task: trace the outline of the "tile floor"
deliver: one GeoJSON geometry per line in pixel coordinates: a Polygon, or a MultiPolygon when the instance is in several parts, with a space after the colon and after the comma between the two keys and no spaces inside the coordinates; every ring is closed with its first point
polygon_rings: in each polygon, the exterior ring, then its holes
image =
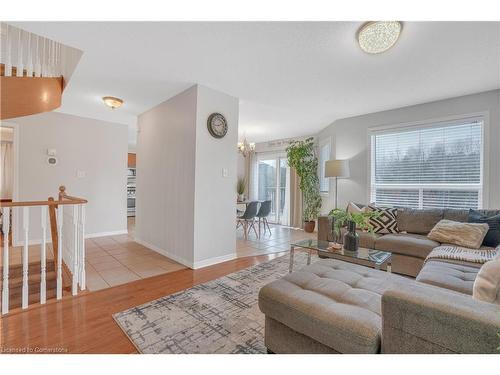
{"type": "Polygon", "coordinates": [[[271,232],[266,231],[265,235],[261,226],[261,235],[259,239],[252,230],[248,236],[248,240],[245,240],[243,230],[240,226],[237,230],[236,251],[237,257],[241,257],[261,255],[280,252],[289,251],[290,247],[290,243],[304,239],[315,238],[317,237],[317,233],[307,233],[302,230],[294,229],[278,225],[274,225],[270,224],[271,232]]]}
{"type": "MultiPolygon", "coordinates": [[[[133,237],[135,230],[135,223],[134,218],[128,218],[128,225],[129,234],[96,238],[86,240],[86,256],[87,286],[90,291],[99,290],[129,282],[175,271],[185,268],[184,266],[133,241],[133,237]]],[[[316,233],[307,234],[303,231],[277,225],[271,225],[271,232],[262,233],[260,239],[252,232],[245,241],[242,228],[237,229],[237,236],[236,251],[237,257],[243,257],[261,255],[288,251],[292,242],[308,238],[316,238],[316,233]]]]}
{"type": "Polygon", "coordinates": [[[117,236],[112,236],[89,239],[86,240],[86,266],[87,286],[89,291],[95,291],[137,280],[171,272],[186,268],[186,267],[167,258],[133,241],[131,235],[119,235],[117,236]]]}

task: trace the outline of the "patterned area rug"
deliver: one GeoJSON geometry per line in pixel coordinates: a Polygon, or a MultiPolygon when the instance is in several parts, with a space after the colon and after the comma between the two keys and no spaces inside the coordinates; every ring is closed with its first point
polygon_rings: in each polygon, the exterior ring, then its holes
{"type": "MultiPolygon", "coordinates": [[[[114,319],[141,353],[246,353],[250,354],[265,353],[264,338],[264,316],[260,311],[258,305],[258,293],[261,287],[272,281],[277,280],[288,273],[289,256],[286,255],[223,277],[124,311],[113,315],[114,319]]],[[[294,270],[306,265],[306,253],[297,253],[294,258],[294,270]]]]}

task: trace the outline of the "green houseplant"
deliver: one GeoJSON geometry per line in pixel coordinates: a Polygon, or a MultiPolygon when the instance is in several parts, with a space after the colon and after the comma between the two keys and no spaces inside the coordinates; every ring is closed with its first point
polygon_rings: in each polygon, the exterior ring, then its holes
{"type": "Polygon", "coordinates": [[[333,217],[332,218],[333,228],[336,240],[341,239],[341,228],[348,223],[351,222],[355,223],[355,226],[361,230],[367,231],[373,234],[373,228],[369,221],[372,218],[377,218],[380,214],[374,211],[362,212],[359,213],[355,212],[349,212],[344,209],[337,209],[330,210],[329,216],[333,217]]]}
{"type": "Polygon", "coordinates": [[[304,230],[307,232],[314,232],[315,221],[319,214],[322,202],[319,189],[318,166],[318,159],[315,152],[313,137],[310,137],[302,141],[293,141],[286,149],[288,163],[291,168],[294,168],[299,178],[299,185],[303,195],[303,208],[304,230]]]}
{"type": "Polygon", "coordinates": [[[237,190],[238,197],[238,201],[244,201],[244,195],[246,187],[246,179],[243,177],[239,177],[237,181],[236,192],[237,190]]]}

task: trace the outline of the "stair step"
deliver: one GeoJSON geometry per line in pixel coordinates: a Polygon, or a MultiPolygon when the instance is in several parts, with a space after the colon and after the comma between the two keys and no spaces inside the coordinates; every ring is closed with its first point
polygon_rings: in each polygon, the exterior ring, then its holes
{"type": "MultiPolygon", "coordinates": [[[[14,295],[16,296],[12,296],[9,300],[9,308],[10,310],[21,307],[22,305],[22,295],[14,295]]],[[[30,305],[40,303],[40,294],[41,293],[38,292],[34,293],[30,293],[28,297],[28,304],[30,305]]],[[[46,300],[56,298],[57,292],[55,288],[53,289],[47,289],[46,294],[46,300]]]]}
{"type": "MultiPolygon", "coordinates": [[[[22,277],[23,273],[23,269],[22,265],[11,265],[9,268],[9,278],[13,278],[22,277]]],[[[33,262],[28,265],[28,275],[35,275],[41,273],[41,267],[40,262],[33,262]]],[[[47,260],[46,265],[46,273],[50,272],[55,271],[55,262],[52,260],[47,260]]],[[[4,274],[3,273],[3,267],[0,267],[0,275],[4,274]]]]}
{"type": "MultiPolygon", "coordinates": [[[[22,306],[22,300],[23,278],[22,277],[9,278],[9,308],[12,309],[22,306]]],[[[28,303],[31,304],[40,302],[40,290],[41,274],[34,274],[29,276],[28,281],[28,303]]],[[[55,271],[51,271],[46,273],[46,299],[55,298],[57,290],[57,275],[55,271]]],[[[2,286],[0,281],[0,288],[2,286]]]]}
{"type": "MultiPolygon", "coordinates": [[[[13,289],[17,287],[22,287],[23,282],[23,278],[24,277],[21,276],[17,277],[9,277],[9,288],[13,289]]],[[[28,275],[28,286],[35,285],[40,285],[41,279],[41,275],[39,272],[38,274],[34,274],[28,275]]],[[[49,281],[56,281],[57,277],[57,273],[55,271],[51,271],[46,273],[46,282],[48,285],[49,281]]]]}

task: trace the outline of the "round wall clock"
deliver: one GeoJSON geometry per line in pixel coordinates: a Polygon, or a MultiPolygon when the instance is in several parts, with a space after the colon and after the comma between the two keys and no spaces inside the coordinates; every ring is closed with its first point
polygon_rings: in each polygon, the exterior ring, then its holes
{"type": "Polygon", "coordinates": [[[218,113],[213,113],[208,117],[207,124],[207,125],[209,132],[213,137],[218,138],[222,138],[226,135],[228,128],[227,122],[225,118],[222,114],[218,113]]]}

